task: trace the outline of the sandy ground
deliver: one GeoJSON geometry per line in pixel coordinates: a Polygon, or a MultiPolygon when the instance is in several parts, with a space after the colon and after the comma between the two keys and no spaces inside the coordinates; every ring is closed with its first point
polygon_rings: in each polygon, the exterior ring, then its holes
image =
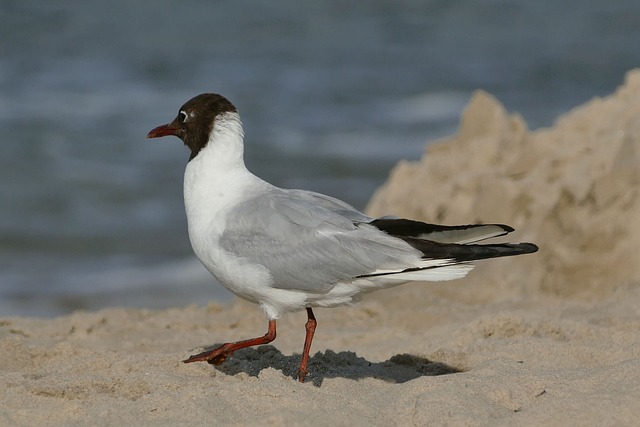
{"type": "Polygon", "coordinates": [[[306,384],[294,380],[304,337],[305,313],[289,314],[279,321],[275,345],[242,350],[218,368],[203,363],[186,365],[179,361],[214,344],[265,334],[268,322],[258,307],[240,300],[229,306],[212,304],[205,308],[193,306],[157,311],[113,308],[97,312],[80,312],[53,319],[0,317],[0,425],[399,425],[640,425],[640,256],[632,249],[639,247],[640,72],[632,72],[624,86],[609,98],[594,100],[560,118],[553,128],[530,132],[520,117],[506,113],[501,105],[487,93],[476,93],[464,114],[458,135],[430,147],[421,162],[400,164],[373,199],[368,211],[378,214],[398,214],[444,223],[481,221],[504,222],[518,227],[513,239],[538,242],[539,254],[484,262],[465,279],[446,283],[417,283],[375,293],[356,306],[316,310],[318,325],[306,384]]]}
{"type": "MultiPolygon", "coordinates": [[[[640,286],[627,289],[606,300],[593,304],[568,302],[511,300],[490,304],[470,304],[424,286],[414,285],[378,294],[355,307],[315,310],[319,322],[307,384],[294,381],[303,339],[304,313],[289,315],[279,323],[279,336],[272,346],[242,350],[218,369],[207,364],[182,364],[179,360],[214,343],[259,335],[266,331],[266,322],[257,307],[241,302],[229,307],[212,305],[205,309],[192,307],[159,311],[110,309],[94,313],[79,313],[51,320],[21,318],[2,320],[1,335],[2,378],[0,423],[6,425],[364,425],[636,425],[640,420],[640,349],[638,345],[640,286]]],[[[480,285],[470,280],[452,285],[472,290],[480,285]]]]}

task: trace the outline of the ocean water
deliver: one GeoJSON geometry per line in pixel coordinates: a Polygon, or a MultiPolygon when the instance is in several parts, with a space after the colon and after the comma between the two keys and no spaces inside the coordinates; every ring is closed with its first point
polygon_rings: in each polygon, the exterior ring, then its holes
{"type": "Polygon", "coordinates": [[[200,92],[221,92],[239,108],[246,129],[246,163],[255,173],[276,185],[320,191],[343,199],[362,209],[398,159],[420,159],[426,141],[454,133],[463,106],[478,87],[494,94],[511,110],[521,112],[532,128],[551,125],[555,116],[595,96],[606,95],[621,83],[625,72],[640,64],[640,4],[637,0],[595,1],[367,1],[348,4],[338,1],[300,2],[291,0],[259,1],[57,1],[0,1],[0,314],[49,316],[110,306],[164,307],[232,298],[196,261],[189,246],[182,197],[182,175],[189,154],[178,139],[145,140],[146,132],[174,117],[180,104],[200,92]]]}

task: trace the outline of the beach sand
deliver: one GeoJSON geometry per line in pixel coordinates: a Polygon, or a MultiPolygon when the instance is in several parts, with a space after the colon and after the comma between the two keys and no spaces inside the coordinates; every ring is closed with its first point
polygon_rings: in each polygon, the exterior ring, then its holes
{"type": "Polygon", "coordinates": [[[640,71],[633,71],[615,95],[593,100],[561,117],[552,128],[530,132],[520,116],[508,113],[490,94],[476,92],[466,109],[457,135],[430,145],[420,162],[402,162],[392,171],[389,181],[374,196],[368,209],[372,215],[393,214],[442,223],[503,222],[518,228],[511,241],[533,241],[541,247],[538,254],[483,262],[463,280],[439,283],[416,283],[374,293],[356,306],[315,310],[318,323],[306,384],[294,381],[304,338],[305,312],[290,314],[280,320],[275,345],[241,350],[219,368],[203,363],[185,365],[179,361],[214,344],[265,334],[268,321],[257,306],[238,300],[230,305],[189,306],[164,310],[108,309],[96,312],[78,312],[55,319],[0,317],[0,425],[501,425],[640,425],[640,257],[635,249],[640,247],[640,71]]]}

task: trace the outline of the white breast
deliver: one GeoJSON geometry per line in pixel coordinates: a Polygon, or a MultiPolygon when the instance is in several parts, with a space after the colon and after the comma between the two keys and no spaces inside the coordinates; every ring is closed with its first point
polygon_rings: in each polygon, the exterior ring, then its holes
{"type": "Polygon", "coordinates": [[[206,268],[226,287],[240,297],[257,302],[261,290],[270,286],[271,281],[268,271],[261,266],[254,264],[247,264],[245,260],[223,250],[218,243],[225,228],[227,214],[235,205],[268,184],[249,172],[244,165],[243,156],[242,128],[236,113],[229,113],[222,117],[217,117],[209,143],[187,164],[184,180],[184,199],[190,240],[195,254],[206,268]]]}

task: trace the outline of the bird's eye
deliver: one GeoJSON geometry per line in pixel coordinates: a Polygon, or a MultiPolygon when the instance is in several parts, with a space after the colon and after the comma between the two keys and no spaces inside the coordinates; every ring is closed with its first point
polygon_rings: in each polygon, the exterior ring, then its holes
{"type": "Polygon", "coordinates": [[[183,117],[182,122],[185,123],[187,122],[188,116],[186,112],[184,111],[180,111],[179,114],[180,115],[183,117]]]}

